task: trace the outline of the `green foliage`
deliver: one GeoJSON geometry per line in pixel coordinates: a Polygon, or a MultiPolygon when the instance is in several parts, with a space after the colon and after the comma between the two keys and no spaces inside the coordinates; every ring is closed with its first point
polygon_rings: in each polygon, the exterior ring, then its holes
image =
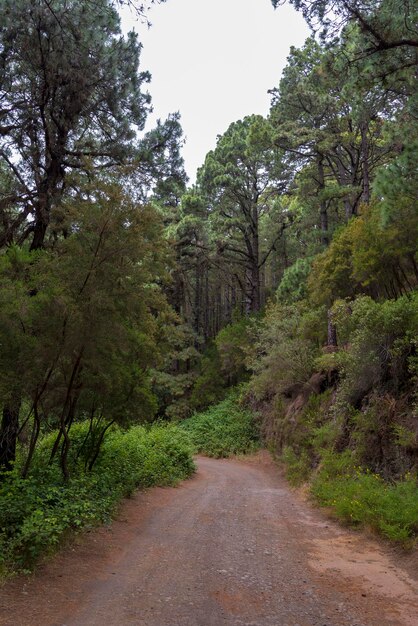
{"type": "Polygon", "coordinates": [[[253,452],[258,448],[258,430],[252,412],[240,406],[238,390],[230,393],[226,399],[202,413],[198,413],[189,419],[183,422],[182,426],[190,436],[197,452],[218,458],[228,457],[235,454],[245,454],[253,452]]]}
{"type": "Polygon", "coordinates": [[[380,476],[364,470],[360,467],[354,465],[352,456],[347,452],[343,454],[328,454],[324,456],[320,470],[313,479],[311,492],[319,503],[330,508],[338,518],[350,524],[367,526],[389,539],[406,544],[418,535],[418,484],[416,476],[408,475],[395,484],[385,483],[380,476]]]}
{"type": "Polygon", "coordinates": [[[158,415],[176,420],[190,416],[192,410],[189,400],[197,375],[197,369],[201,356],[198,350],[199,342],[196,335],[188,324],[183,323],[173,312],[171,316],[166,314],[164,323],[160,328],[160,342],[165,344],[164,357],[158,368],[152,370],[152,388],[158,400],[158,415]]]}
{"type": "Polygon", "coordinates": [[[312,262],[312,258],[299,258],[293,265],[285,270],[281,281],[277,290],[277,300],[284,304],[292,304],[298,301],[303,300],[307,297],[307,281],[311,268],[312,262]]]}
{"type": "Polygon", "coordinates": [[[191,446],[189,441],[182,430],[172,425],[166,426],[156,425],[147,430],[140,426],[133,427],[126,432],[118,431],[107,438],[104,444],[97,463],[96,473],[110,476],[123,487],[125,493],[130,493],[139,485],[143,487],[149,487],[156,484],[165,485],[173,484],[191,474],[194,468],[191,456],[191,446]]]}
{"type": "Polygon", "coordinates": [[[3,103],[0,142],[0,156],[3,170],[8,174],[9,190],[1,188],[0,246],[30,238],[33,250],[51,244],[57,237],[68,233],[63,222],[62,199],[71,197],[75,188],[72,173],[76,172],[78,188],[81,176],[90,179],[92,170],[118,171],[119,176],[131,177],[130,181],[142,198],[147,197],[154,186],[158,200],[174,194],[173,187],[184,188],[183,162],[179,154],[182,133],[177,113],[140,138],[138,132],[143,130],[150,107],[151,96],[144,88],[151,78],[148,72],[139,71],[141,45],[134,31],[122,36],[116,4],[112,0],[75,2],[69,7],[65,0],[55,0],[52,8],[47,2],[30,0],[2,0],[0,7],[0,47],[4,60],[0,89],[3,103]],[[130,165],[130,172],[121,168],[130,165]]]}
{"type": "Polygon", "coordinates": [[[195,382],[190,399],[190,407],[194,410],[201,411],[213,404],[220,402],[227,393],[226,379],[221,370],[221,361],[216,344],[212,344],[206,351],[202,358],[200,365],[200,372],[195,382]]]}
{"type": "Polygon", "coordinates": [[[239,283],[245,299],[246,312],[257,313],[261,308],[261,292],[260,269],[282,234],[286,219],[285,215],[271,222],[269,237],[264,237],[265,248],[261,245],[260,228],[261,217],[269,214],[274,204],[270,199],[284,176],[280,153],[274,142],[270,122],[259,115],[252,115],[232,123],[224,134],[218,137],[216,148],[207,154],[204,164],[198,171],[198,183],[210,207],[209,217],[217,247],[221,251],[228,265],[233,267],[235,276],[241,276],[239,283]]]}
{"type": "MultiPolygon", "coordinates": [[[[18,468],[4,477],[0,487],[0,566],[9,571],[15,567],[31,567],[38,558],[52,550],[62,539],[65,533],[110,520],[111,515],[121,498],[130,494],[138,487],[142,488],[154,485],[172,485],[190,475],[194,470],[190,442],[184,431],[172,426],[162,426],[157,425],[148,429],[138,426],[125,431],[115,428],[107,433],[96,464],[91,472],[84,470],[83,455],[77,456],[75,448],[72,460],[73,478],[68,482],[63,482],[57,465],[48,466],[47,462],[56,433],[52,433],[43,440],[37,450],[32,473],[25,481],[19,477],[18,468]]],[[[80,446],[89,429],[89,423],[78,424],[74,437],[74,443],[80,446]]]]}
{"type": "Polygon", "coordinates": [[[341,343],[347,345],[340,353],[339,358],[342,380],[339,390],[339,398],[355,406],[372,389],[377,390],[385,385],[386,390],[396,394],[406,386],[412,374],[410,367],[410,357],[416,350],[416,330],[418,326],[418,292],[410,296],[378,303],[368,297],[360,297],[350,303],[339,301],[334,306],[334,317],[341,343]]]}
{"type": "MultiPolygon", "coordinates": [[[[350,68],[370,82],[387,82],[389,73],[389,81],[393,81],[397,74],[407,68],[412,74],[415,41],[411,38],[417,18],[417,7],[404,0],[384,0],[380,2],[373,0],[367,0],[359,4],[356,0],[337,3],[326,0],[291,0],[292,4],[301,12],[314,32],[319,32],[322,42],[332,43],[340,39],[344,42],[344,59],[346,71],[350,68]]],[[[275,8],[281,4],[281,0],[271,0],[275,8]]]]}
{"type": "Polygon", "coordinates": [[[286,469],[286,476],[290,483],[295,486],[298,486],[307,481],[311,473],[311,465],[308,453],[303,450],[301,454],[297,455],[291,446],[284,446],[280,459],[285,463],[286,469]]]}
{"type": "Polygon", "coordinates": [[[319,462],[322,448],[332,449],[339,433],[338,429],[335,424],[327,419],[327,412],[330,402],[330,389],[321,394],[311,394],[299,410],[296,416],[283,409],[276,414],[275,434],[277,440],[280,444],[279,455],[286,464],[288,477],[293,484],[299,484],[306,481],[319,462]]]}
{"type": "Polygon", "coordinates": [[[316,305],[324,304],[330,306],[335,299],[349,297],[362,293],[369,295],[375,298],[388,297],[398,297],[411,290],[417,283],[418,278],[415,259],[418,236],[418,214],[409,204],[402,202],[397,204],[397,214],[388,223],[381,219],[384,205],[378,203],[364,208],[362,215],[353,219],[336,234],[327,250],[317,256],[313,263],[312,270],[308,279],[308,289],[312,303],[316,305]]]}
{"type": "Polygon", "coordinates": [[[247,374],[246,359],[247,355],[251,348],[253,323],[254,318],[247,317],[244,317],[224,327],[215,338],[215,342],[219,356],[220,365],[222,374],[226,379],[228,385],[231,386],[235,385],[243,380],[247,374]]]}
{"type": "Polygon", "coordinates": [[[304,449],[301,454],[296,454],[292,446],[286,446],[281,456],[286,466],[286,474],[292,485],[299,485],[311,479],[310,492],[319,504],[326,507],[339,519],[351,525],[368,527],[390,540],[399,542],[406,546],[411,544],[418,535],[418,477],[408,474],[395,483],[385,482],[380,476],[362,468],[357,463],[356,455],[348,450],[342,453],[322,450],[319,470],[313,473],[308,453],[304,449]]]}
{"type": "Polygon", "coordinates": [[[277,304],[268,307],[265,318],[260,322],[258,335],[248,360],[250,364],[253,374],[250,384],[250,389],[258,399],[267,398],[282,392],[293,385],[305,383],[309,378],[313,370],[314,359],[318,351],[317,337],[313,337],[311,324],[312,318],[311,312],[307,311],[303,305],[281,305],[277,304]]]}
{"type": "MultiPolygon", "coordinates": [[[[308,386],[298,388],[298,400],[295,395],[285,403],[277,415],[274,431],[278,449],[284,449],[292,480],[305,480],[307,471],[317,467],[325,451],[346,450],[348,455],[354,455],[358,463],[372,472],[377,473],[385,480],[399,479],[415,467],[418,450],[416,424],[411,403],[414,395],[415,377],[416,329],[418,325],[418,307],[417,294],[394,301],[375,302],[370,297],[360,297],[351,302],[340,301],[335,304],[333,311],[341,348],[338,352],[323,354],[315,359],[314,366],[322,371],[321,376],[333,377],[335,388],[319,395],[310,395],[308,386]]],[[[268,366],[250,382],[250,388],[259,390],[260,381],[271,380],[273,370],[266,360],[268,366]]]]}
{"type": "MultiPolygon", "coordinates": [[[[288,387],[286,373],[277,368],[278,357],[269,361],[270,351],[282,345],[283,337],[278,334],[279,342],[272,341],[271,348],[265,343],[259,371],[250,382],[250,389],[273,405],[277,398],[277,389],[282,382],[280,410],[276,411],[274,427],[271,431],[276,449],[280,449],[290,483],[297,485],[311,480],[311,491],[319,502],[333,510],[338,518],[351,523],[369,526],[387,538],[407,544],[418,534],[418,500],[417,477],[412,473],[416,467],[417,439],[416,425],[410,404],[416,375],[415,357],[418,322],[418,301],[415,293],[407,297],[379,302],[364,296],[352,301],[339,301],[334,305],[333,315],[341,348],[337,353],[328,353],[316,357],[314,365],[329,377],[338,372],[338,379],[334,377],[335,391],[329,390],[319,395],[310,395],[307,386],[298,388],[299,397],[285,400],[288,387]]],[[[295,321],[295,333],[304,328],[297,310],[287,308],[286,329],[295,321]]],[[[267,332],[272,332],[271,318],[267,314],[267,332]]],[[[283,330],[283,321],[279,318],[279,328],[283,330]]]]}
{"type": "Polygon", "coordinates": [[[393,428],[396,438],[397,444],[402,447],[409,448],[418,448],[418,434],[409,428],[408,428],[401,424],[395,424],[393,428]]]}
{"type": "MultiPolygon", "coordinates": [[[[409,115],[405,114],[399,124],[389,130],[395,135],[397,141],[402,143],[403,147],[402,151],[384,168],[378,170],[374,187],[375,196],[381,199],[383,221],[385,225],[392,224],[398,225],[401,221],[413,225],[416,220],[416,164],[418,160],[418,131],[413,109],[409,115]]],[[[413,239],[416,230],[408,231],[407,227],[402,232],[413,239]]]]}
{"type": "Polygon", "coordinates": [[[133,33],[123,38],[120,29],[120,17],[110,2],[104,0],[100,9],[92,2],[73,4],[70,11],[65,1],[56,0],[53,9],[43,2],[16,1],[4,0],[1,4],[0,46],[3,52],[5,63],[2,73],[1,96],[5,104],[5,114],[2,120],[7,129],[2,135],[0,146],[2,159],[15,179],[18,193],[14,195],[5,234],[6,242],[16,228],[12,218],[16,205],[25,206],[24,196],[30,196],[29,206],[37,228],[27,229],[28,219],[22,231],[26,236],[34,230],[33,248],[43,246],[46,228],[50,222],[53,202],[62,196],[65,186],[63,182],[67,172],[86,169],[87,164],[114,164],[133,157],[134,151],[134,128],[143,129],[149,108],[150,96],[141,89],[149,80],[149,73],[138,72],[140,45],[133,33]],[[11,149],[14,154],[13,164],[6,156],[11,149]],[[35,152],[39,155],[35,160],[29,156],[35,152]]]}
{"type": "Polygon", "coordinates": [[[139,206],[123,193],[120,187],[104,181],[91,187],[85,191],[89,196],[76,198],[66,205],[70,235],[64,240],[58,241],[53,249],[30,253],[13,247],[0,257],[0,278],[2,285],[0,300],[0,345],[8,347],[0,351],[0,402],[7,402],[16,388],[20,398],[27,403],[34,425],[34,436],[46,424],[67,426],[91,413],[96,417],[103,415],[121,423],[150,419],[156,413],[157,403],[151,388],[149,369],[159,365],[168,345],[167,337],[175,320],[159,284],[165,278],[168,250],[162,237],[160,218],[152,207],[139,206]]]}

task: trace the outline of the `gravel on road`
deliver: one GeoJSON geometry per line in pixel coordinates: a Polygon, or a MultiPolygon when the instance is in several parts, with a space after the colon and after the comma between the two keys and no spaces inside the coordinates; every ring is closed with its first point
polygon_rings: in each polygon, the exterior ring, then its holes
{"type": "Polygon", "coordinates": [[[0,588],[0,626],[418,626],[418,577],[412,557],[383,545],[372,538],[341,527],[292,491],[267,453],[262,452],[247,459],[218,460],[198,457],[196,475],[175,488],[156,488],[140,492],[122,504],[118,517],[112,525],[87,532],[39,567],[34,575],[13,579],[0,588]]]}

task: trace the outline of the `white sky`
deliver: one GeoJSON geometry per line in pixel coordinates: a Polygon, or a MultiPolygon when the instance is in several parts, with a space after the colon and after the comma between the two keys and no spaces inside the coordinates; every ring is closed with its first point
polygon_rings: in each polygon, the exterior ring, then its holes
{"type": "Polygon", "coordinates": [[[223,134],[232,122],[252,113],[267,115],[271,98],[266,90],[277,86],[291,45],[301,46],[308,35],[308,29],[301,15],[288,5],[273,9],[270,0],[168,0],[165,4],[153,6],[148,16],[153,26],[149,29],[140,23],[126,10],[123,15],[123,28],[138,30],[143,47],[141,69],[150,71],[152,79],[149,89],[152,96],[154,111],[147,125],[150,129],[158,118],[165,119],[170,112],[180,111],[186,142],[183,151],[186,170],[192,184],[195,180],[196,169],[202,165],[207,152],[215,147],[217,135],[223,134]]]}

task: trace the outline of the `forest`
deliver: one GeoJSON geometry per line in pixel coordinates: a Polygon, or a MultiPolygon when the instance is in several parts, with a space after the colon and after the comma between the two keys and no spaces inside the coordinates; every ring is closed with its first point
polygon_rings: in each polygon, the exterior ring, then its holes
{"type": "Polygon", "coordinates": [[[270,113],[233,120],[199,169],[196,183],[189,186],[181,153],[184,137],[177,112],[144,131],[152,100],[146,88],[151,76],[141,65],[141,44],[136,33],[122,34],[118,9],[127,3],[145,20],[148,8],[129,0],[0,0],[0,571],[29,566],[67,531],[108,519],[118,499],[140,486],[173,483],[193,473],[193,449],[219,456],[264,445],[283,463],[292,484],[309,483],[313,497],[348,523],[370,525],[387,538],[411,546],[418,534],[418,223],[417,194],[418,134],[417,114],[418,6],[405,0],[291,0],[313,31],[302,48],[291,48],[280,82],[271,86],[270,113]],[[224,416],[232,418],[215,442],[216,429],[224,416]]]}

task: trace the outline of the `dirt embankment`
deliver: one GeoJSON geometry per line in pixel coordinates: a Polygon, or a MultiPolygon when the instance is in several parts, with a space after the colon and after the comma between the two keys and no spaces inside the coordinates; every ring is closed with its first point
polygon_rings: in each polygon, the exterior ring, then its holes
{"type": "Polygon", "coordinates": [[[245,461],[199,459],[197,476],[175,489],[154,489],[137,495],[123,504],[118,520],[111,527],[94,530],[39,568],[35,576],[15,579],[0,589],[0,625],[5,626],[198,626],[238,625],[249,626],[418,626],[418,573],[413,567],[411,557],[403,556],[353,532],[342,529],[295,496],[288,488],[266,453],[245,461]]]}

